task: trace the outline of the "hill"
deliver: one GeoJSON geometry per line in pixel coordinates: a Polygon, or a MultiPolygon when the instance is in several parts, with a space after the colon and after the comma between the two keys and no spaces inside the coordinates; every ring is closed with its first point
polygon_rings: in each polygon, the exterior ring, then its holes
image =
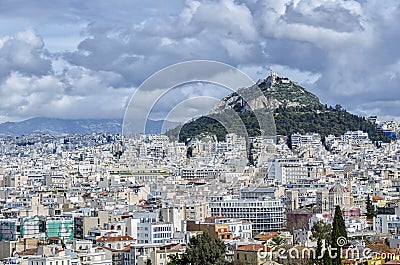
{"type": "Polygon", "coordinates": [[[275,123],[277,135],[289,136],[297,132],[301,133],[314,132],[319,133],[323,138],[330,134],[338,136],[343,134],[347,131],[361,130],[367,132],[373,141],[388,141],[388,139],[378,132],[375,125],[363,117],[352,114],[343,109],[339,104],[333,107],[322,104],[317,96],[308,91],[297,83],[286,78],[271,73],[266,79],[260,80],[250,88],[241,88],[237,93],[233,93],[222,99],[207,116],[202,117],[167,132],[168,136],[177,135],[179,130],[179,140],[182,141],[204,134],[211,134],[216,135],[219,140],[223,139],[228,131],[217,121],[219,116],[228,110],[234,110],[241,119],[246,127],[249,137],[261,135],[259,124],[253,111],[267,108],[271,110],[275,123]],[[241,96],[254,90],[255,87],[261,90],[267,102],[261,103],[264,99],[247,97],[248,102],[245,102],[241,96]]]}

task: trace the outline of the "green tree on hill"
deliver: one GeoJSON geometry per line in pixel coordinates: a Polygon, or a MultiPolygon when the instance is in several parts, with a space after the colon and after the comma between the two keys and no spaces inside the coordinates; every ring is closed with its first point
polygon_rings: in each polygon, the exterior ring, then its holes
{"type": "MultiPolygon", "coordinates": [[[[314,132],[320,134],[322,139],[331,134],[338,136],[342,135],[348,131],[355,131],[360,130],[368,133],[371,140],[375,142],[379,141],[388,142],[391,140],[377,130],[376,125],[372,123],[365,118],[350,113],[343,109],[327,108],[323,105],[317,108],[314,106],[290,107],[281,106],[276,109],[273,114],[276,126],[276,134],[280,135],[289,136],[298,132],[314,132]]],[[[226,129],[215,119],[208,117],[200,117],[200,118],[169,131],[166,135],[174,135],[178,129],[180,130],[179,139],[183,143],[189,138],[193,139],[197,136],[205,133],[215,135],[219,141],[222,141],[227,133],[226,129]]],[[[238,113],[241,120],[245,125],[248,135],[251,137],[260,135],[260,127],[254,114],[250,110],[238,113]]]]}
{"type": "Polygon", "coordinates": [[[367,195],[366,204],[366,211],[367,211],[366,215],[368,219],[371,219],[376,216],[375,206],[373,205],[371,200],[369,194],[367,195]]]}
{"type": "Polygon", "coordinates": [[[329,245],[331,240],[332,226],[330,224],[326,224],[323,220],[318,220],[313,226],[311,230],[313,237],[317,239],[316,257],[314,260],[315,264],[322,265],[328,265],[332,264],[332,260],[329,253],[328,248],[329,245]],[[325,244],[322,242],[325,241],[325,244]],[[321,256],[322,253],[322,258],[321,256]]]}
{"type": "Polygon", "coordinates": [[[333,265],[341,265],[341,258],[339,249],[340,249],[347,240],[347,233],[345,225],[345,220],[344,222],[342,211],[339,205],[338,204],[335,208],[335,212],[332,226],[331,243],[332,248],[337,249],[331,254],[335,255],[336,253],[336,258],[333,259],[332,262],[333,265]]]}
{"type": "Polygon", "coordinates": [[[318,220],[313,226],[311,230],[312,234],[315,239],[319,239],[327,241],[325,242],[330,242],[331,236],[332,227],[330,224],[326,224],[323,220],[318,220]]]}

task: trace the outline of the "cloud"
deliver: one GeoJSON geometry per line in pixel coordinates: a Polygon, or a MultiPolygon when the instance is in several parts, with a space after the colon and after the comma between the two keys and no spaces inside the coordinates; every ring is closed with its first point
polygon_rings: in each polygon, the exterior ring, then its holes
{"type": "Polygon", "coordinates": [[[362,25],[361,16],[362,16],[361,5],[355,1],[321,1],[310,0],[306,1],[300,1],[294,2],[288,5],[283,18],[289,24],[302,24],[317,28],[331,30],[335,32],[353,32],[362,29],[362,25]]]}
{"type": "MultiPolygon", "coordinates": [[[[125,1],[117,2],[97,1],[89,4],[81,1],[31,3],[27,1],[13,1],[2,4],[2,15],[0,26],[0,78],[1,98],[0,115],[5,118],[50,115],[58,117],[121,117],[132,92],[149,76],[162,68],[181,61],[197,59],[208,59],[224,62],[250,71],[253,77],[265,77],[271,68],[303,83],[324,102],[334,105],[338,103],[358,114],[372,114],[400,116],[400,110],[397,106],[400,70],[399,29],[399,1],[311,0],[244,1],[240,0],[196,0],[159,2],[154,0],[146,1],[125,1]]],[[[156,113],[166,113],[174,106],[165,101],[156,113]]],[[[187,95],[182,93],[169,100],[174,102],[187,99],[187,95]]],[[[189,90],[190,97],[204,96],[202,92],[189,90]]],[[[202,106],[191,101],[192,106],[202,106]]],[[[211,90],[205,96],[212,96],[211,90]]]]}
{"type": "MultiPolygon", "coordinates": [[[[365,22],[365,30],[353,36],[353,44],[339,49],[330,51],[327,66],[321,70],[321,76],[315,85],[316,92],[320,94],[324,94],[323,98],[327,101],[332,102],[341,102],[344,106],[353,111],[373,114],[374,111],[378,110],[379,114],[385,115],[389,114],[385,101],[389,104],[394,99],[399,99],[398,89],[400,65],[400,53],[395,43],[399,41],[400,31],[396,25],[400,12],[398,3],[388,2],[384,7],[373,1],[364,3],[363,10],[365,22]]],[[[400,111],[392,108],[389,113],[400,117],[400,111]]]]}
{"type": "Polygon", "coordinates": [[[65,58],[72,64],[78,65],[95,70],[115,71],[124,77],[125,85],[137,85],[155,71],[177,62],[196,59],[207,59],[221,61],[235,65],[246,62],[255,61],[261,62],[263,55],[257,40],[257,32],[250,10],[243,4],[238,5],[233,0],[226,0],[217,2],[207,2],[187,1],[186,6],[176,12],[173,16],[163,17],[153,16],[144,18],[140,20],[136,18],[136,24],[132,26],[127,25],[127,21],[113,21],[114,23],[95,21],[89,24],[88,29],[89,36],[79,44],[76,51],[66,53],[65,58]]]}
{"type": "Polygon", "coordinates": [[[0,79],[8,76],[11,72],[16,71],[27,75],[42,76],[51,72],[51,60],[48,56],[48,53],[44,46],[43,40],[31,30],[26,30],[28,31],[18,32],[14,37],[5,37],[0,43],[0,79]]]}
{"type": "Polygon", "coordinates": [[[57,63],[57,55],[46,50],[42,38],[32,30],[22,31],[13,36],[2,38],[0,49],[0,114],[2,121],[13,119],[17,120],[36,116],[47,117],[72,118],[122,118],[126,104],[132,92],[132,88],[118,86],[115,90],[115,84],[120,83],[121,77],[116,73],[104,71],[94,71],[83,67],[70,65],[62,59],[60,69],[56,70],[52,66],[57,63]]]}
{"type": "Polygon", "coordinates": [[[70,84],[66,81],[51,75],[47,75],[40,77],[28,77],[14,71],[0,86],[0,110],[1,116],[17,118],[38,117],[77,118],[121,118],[127,102],[132,92],[132,88],[120,88],[117,90],[104,84],[102,76],[95,73],[88,73],[86,69],[83,73],[76,73],[76,69],[70,72],[74,72],[73,83],[70,84]],[[70,91],[65,92],[66,84],[74,89],[70,91]]]}

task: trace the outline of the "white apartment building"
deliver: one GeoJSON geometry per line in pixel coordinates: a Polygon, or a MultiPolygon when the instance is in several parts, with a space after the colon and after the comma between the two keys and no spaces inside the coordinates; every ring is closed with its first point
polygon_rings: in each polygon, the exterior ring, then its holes
{"type": "MultiPolygon", "coordinates": [[[[42,256],[38,257],[34,257],[28,258],[28,265],[79,265],[81,264],[79,260],[80,259],[74,259],[68,256],[45,257],[42,256]]],[[[105,263],[100,263],[103,264],[105,263]]]]}
{"type": "Polygon", "coordinates": [[[280,231],[283,227],[284,218],[283,211],[283,206],[279,200],[226,200],[224,201],[209,202],[209,206],[212,216],[223,216],[229,218],[238,218],[250,222],[252,225],[253,236],[261,232],[276,231],[280,231]]]}
{"type": "Polygon", "coordinates": [[[400,206],[399,204],[395,210],[395,214],[393,215],[377,215],[377,216],[373,218],[373,228],[376,233],[387,234],[387,233],[394,234],[398,234],[400,231],[400,206]]]}
{"type": "Polygon", "coordinates": [[[304,135],[297,133],[296,133],[291,136],[292,146],[294,148],[298,148],[302,146],[316,146],[320,144],[321,144],[321,138],[319,134],[315,133],[308,133],[304,135]]]}
{"type": "Polygon", "coordinates": [[[396,215],[379,215],[376,217],[374,217],[374,221],[373,226],[374,231],[379,234],[397,234],[400,228],[400,216],[396,215]]]}
{"type": "Polygon", "coordinates": [[[164,243],[169,242],[173,237],[174,230],[173,229],[173,224],[171,223],[153,223],[148,222],[144,223],[138,223],[137,231],[138,238],[137,242],[140,244],[152,243],[150,244],[164,243]]]}
{"type": "Polygon", "coordinates": [[[346,220],[345,221],[346,229],[348,233],[352,233],[361,232],[365,229],[366,225],[366,221],[358,218],[350,218],[346,220]]]}
{"type": "Polygon", "coordinates": [[[227,224],[229,227],[229,231],[232,232],[232,238],[250,239],[253,237],[252,234],[252,225],[250,222],[239,219],[229,218],[215,218],[215,224],[227,224]]]}
{"type": "Polygon", "coordinates": [[[220,176],[222,171],[215,168],[184,168],[182,169],[181,170],[181,174],[182,178],[187,179],[193,179],[197,178],[208,179],[213,179],[220,176]]]}
{"type": "Polygon", "coordinates": [[[344,141],[364,141],[369,139],[368,134],[368,133],[361,131],[348,131],[340,138],[344,141]]]}
{"type": "Polygon", "coordinates": [[[243,199],[258,199],[262,200],[264,198],[269,198],[273,199],[276,198],[277,191],[277,187],[271,187],[262,186],[258,187],[245,187],[240,190],[240,198],[243,199]]]}
{"type": "Polygon", "coordinates": [[[319,165],[315,163],[311,164],[306,164],[295,158],[286,158],[284,159],[275,159],[272,164],[268,173],[268,178],[277,180],[279,182],[283,185],[292,184],[297,184],[308,183],[308,181],[317,179],[320,170],[319,165]]]}
{"type": "Polygon", "coordinates": [[[99,248],[94,248],[96,249],[90,249],[86,252],[80,253],[78,253],[78,257],[82,265],[111,265],[113,264],[111,256],[106,254],[107,253],[99,248]]]}

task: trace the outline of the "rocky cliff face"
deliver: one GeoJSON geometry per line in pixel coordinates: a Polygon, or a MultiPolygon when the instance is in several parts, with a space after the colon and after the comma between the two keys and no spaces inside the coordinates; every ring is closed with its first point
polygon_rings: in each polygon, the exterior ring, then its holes
{"type": "Polygon", "coordinates": [[[272,73],[265,79],[261,79],[254,85],[252,87],[239,89],[238,92],[233,93],[224,98],[211,110],[210,114],[217,114],[221,113],[226,109],[232,109],[238,112],[243,112],[247,110],[269,109],[273,110],[281,106],[290,107],[319,106],[321,105],[320,101],[317,96],[307,91],[296,82],[292,81],[285,77],[281,77],[274,73],[272,73]],[[260,89],[265,97],[255,97],[251,95],[251,91],[255,91],[260,89]],[[243,99],[243,94],[248,99],[247,101],[243,99]]]}

